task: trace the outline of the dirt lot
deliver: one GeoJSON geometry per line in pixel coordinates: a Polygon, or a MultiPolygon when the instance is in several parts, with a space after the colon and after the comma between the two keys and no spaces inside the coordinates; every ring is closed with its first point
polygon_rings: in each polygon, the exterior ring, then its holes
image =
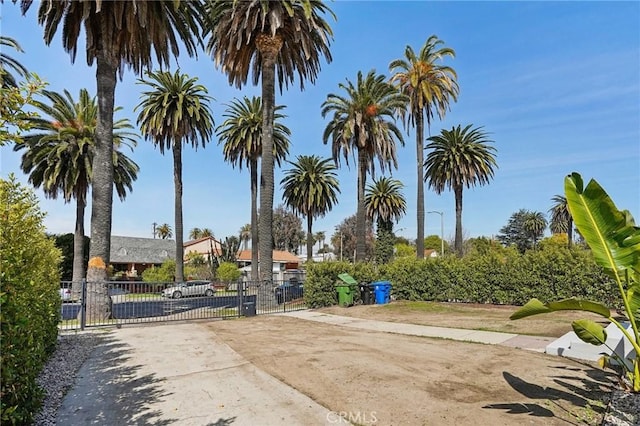
{"type": "MultiPolygon", "coordinates": [[[[600,424],[604,405],[601,401],[607,396],[613,377],[590,364],[584,364],[553,356],[511,348],[357,330],[286,317],[265,315],[249,318],[211,323],[210,328],[237,352],[263,370],[307,395],[334,412],[351,419],[355,425],[526,425],[600,424]]],[[[330,419],[334,424],[341,424],[338,417],[330,419]]]]}
{"type": "Polygon", "coordinates": [[[508,319],[519,307],[507,306],[474,304],[418,302],[397,301],[386,305],[361,305],[345,308],[337,306],[319,309],[321,312],[367,319],[425,325],[460,328],[554,337],[559,337],[572,330],[571,321],[577,319],[590,319],[606,326],[608,322],[598,315],[584,312],[566,311],[534,316],[514,321],[508,319]]]}

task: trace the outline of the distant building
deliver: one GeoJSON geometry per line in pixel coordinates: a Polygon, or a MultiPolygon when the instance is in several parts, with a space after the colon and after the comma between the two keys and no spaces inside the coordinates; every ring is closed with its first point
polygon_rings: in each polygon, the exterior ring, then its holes
{"type": "Polygon", "coordinates": [[[434,249],[425,249],[424,252],[424,257],[427,258],[434,258],[438,257],[438,254],[436,250],[434,249]]]}
{"type": "Polygon", "coordinates": [[[184,259],[187,260],[189,256],[189,253],[197,253],[203,256],[206,261],[216,256],[221,256],[221,243],[213,237],[207,236],[194,240],[188,241],[184,243],[184,259]]]}
{"type": "Polygon", "coordinates": [[[167,239],[158,239],[120,236],[111,236],[110,264],[113,268],[113,272],[123,272],[127,278],[135,278],[140,277],[143,271],[152,266],[159,266],[168,259],[175,259],[175,241],[167,239]]]}
{"type": "MultiPolygon", "coordinates": [[[[287,251],[273,250],[273,261],[272,268],[274,281],[282,281],[287,280],[293,277],[299,278],[303,274],[300,270],[300,259],[295,255],[287,251]]],[[[245,275],[245,280],[249,280],[251,273],[251,250],[243,250],[238,253],[237,262],[239,266],[245,275]]]]}

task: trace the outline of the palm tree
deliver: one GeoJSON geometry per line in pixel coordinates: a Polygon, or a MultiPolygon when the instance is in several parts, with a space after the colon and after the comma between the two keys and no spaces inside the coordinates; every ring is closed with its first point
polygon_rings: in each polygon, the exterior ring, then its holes
{"type": "MultiPolygon", "coordinates": [[[[15,151],[25,150],[21,162],[21,167],[24,173],[29,175],[29,181],[37,188],[42,188],[46,197],[55,199],[60,195],[68,203],[72,199],[76,199],[76,219],[74,235],[74,251],[72,281],[77,284],[85,276],[84,253],[84,218],[87,194],[92,182],[93,165],[98,109],[95,97],[91,97],[86,89],[80,89],[78,102],[74,100],[71,94],[65,90],[63,94],[51,91],[44,91],[43,95],[48,102],[36,101],[34,104],[46,118],[32,118],[33,128],[35,132],[24,137],[22,142],[14,146],[15,151]]],[[[116,148],[126,144],[132,147],[136,145],[136,134],[126,131],[133,128],[128,119],[121,119],[114,122],[113,139],[116,147],[113,156],[114,182],[117,193],[121,200],[125,199],[127,190],[131,192],[132,182],[136,180],[139,166],[116,148]]],[[[121,108],[115,108],[116,113],[121,108]]]]}
{"type": "Polygon", "coordinates": [[[165,223],[163,224],[158,226],[157,229],[158,236],[162,239],[169,239],[173,236],[173,232],[171,227],[169,224],[165,223]]]}
{"type": "Polygon", "coordinates": [[[313,84],[319,70],[322,56],[330,63],[329,39],[332,35],[331,28],[321,15],[328,13],[334,16],[329,8],[319,0],[246,1],[210,0],[206,3],[209,20],[208,25],[211,35],[206,48],[213,57],[215,62],[228,76],[229,82],[240,88],[246,83],[250,67],[253,74],[253,83],[257,85],[261,76],[263,110],[262,131],[262,146],[263,150],[260,185],[259,248],[261,264],[265,266],[260,273],[263,280],[272,281],[272,227],[274,180],[274,124],[276,75],[281,90],[293,82],[297,73],[300,80],[300,87],[304,90],[304,80],[309,79],[313,84]]]}
{"type": "Polygon", "coordinates": [[[214,235],[213,231],[209,228],[203,228],[201,231],[201,238],[208,237],[214,237],[214,235]]]}
{"type": "Polygon", "coordinates": [[[336,167],[329,158],[323,159],[314,155],[310,156],[300,155],[295,163],[289,162],[294,167],[287,171],[281,182],[283,190],[283,199],[287,206],[291,207],[294,213],[301,214],[307,218],[307,261],[311,261],[313,257],[314,236],[312,230],[313,219],[326,215],[337,202],[337,195],[340,191],[336,173],[336,167]]]}
{"type": "Polygon", "coordinates": [[[374,159],[378,159],[382,171],[393,166],[397,169],[396,140],[404,145],[401,133],[395,123],[395,112],[404,110],[406,103],[406,96],[400,93],[389,83],[385,81],[385,76],[376,74],[373,69],[365,77],[358,71],[356,85],[348,80],[346,84],[339,84],[339,88],[345,91],[346,95],[329,94],[322,106],[322,117],[332,112],[332,117],[323,134],[323,141],[326,145],[330,139],[332,146],[332,155],[335,162],[339,164],[341,151],[347,164],[350,154],[357,155],[358,162],[356,232],[356,261],[363,261],[365,254],[365,227],[366,213],[364,197],[367,170],[374,174],[374,159]]]}
{"type": "MultiPolygon", "coordinates": [[[[44,42],[49,45],[61,27],[63,48],[75,59],[78,48],[78,40],[82,29],[86,43],[86,54],[88,65],[96,64],[97,99],[99,104],[94,153],[96,166],[93,171],[90,258],[99,257],[107,264],[109,263],[112,214],[113,182],[113,169],[110,165],[113,154],[113,122],[116,75],[122,77],[125,67],[130,67],[137,74],[156,63],[162,66],[169,66],[171,57],[179,55],[179,46],[184,47],[190,56],[196,54],[202,15],[201,2],[172,0],[158,1],[106,1],[44,0],[39,3],[38,21],[44,28],[44,42]]],[[[100,294],[105,313],[110,313],[105,285],[100,294]]],[[[23,14],[30,8],[33,0],[20,0],[23,14]]]]}
{"type": "MultiPolygon", "coordinates": [[[[240,239],[243,244],[244,250],[248,250],[248,242],[251,240],[252,236],[252,224],[249,223],[242,226],[239,231],[240,239]]],[[[254,269],[253,267],[252,270],[254,269]]]]}
{"type": "Polygon", "coordinates": [[[535,249],[537,245],[537,241],[542,237],[547,226],[547,220],[542,212],[531,211],[527,211],[523,223],[523,227],[524,231],[528,234],[532,241],[533,248],[535,249]]]}
{"type": "Polygon", "coordinates": [[[146,140],[151,140],[159,149],[162,155],[166,149],[172,149],[174,164],[175,207],[176,277],[177,282],[182,282],[184,278],[182,194],[182,143],[190,143],[196,150],[200,144],[204,147],[212,135],[214,123],[208,104],[210,98],[206,87],[197,83],[197,79],[177,71],[173,74],[165,71],[147,73],[149,80],[139,79],[139,83],[147,86],[151,89],[143,93],[141,102],[136,106],[136,110],[140,110],[137,121],[142,133],[146,140]]]}
{"type": "Polygon", "coordinates": [[[318,231],[314,236],[315,241],[319,243],[318,253],[320,250],[324,248],[325,232],[323,231],[318,231]]]}
{"type": "MultiPolygon", "coordinates": [[[[0,68],[1,88],[13,88],[17,87],[16,77],[8,71],[9,68],[16,72],[20,76],[25,78],[29,75],[27,69],[19,62],[5,53],[4,52],[4,47],[0,52],[0,68]]],[[[20,53],[24,52],[19,44],[15,39],[5,36],[0,36],[0,46],[10,47],[20,53]]]]}
{"type": "Polygon", "coordinates": [[[372,221],[376,220],[377,224],[377,241],[375,249],[376,260],[381,263],[385,263],[389,261],[393,255],[394,238],[393,231],[393,220],[399,221],[402,216],[406,213],[406,201],[401,191],[404,185],[399,181],[391,178],[383,177],[369,185],[368,184],[365,196],[365,204],[367,211],[367,217],[372,221]]]}
{"type": "Polygon", "coordinates": [[[381,178],[368,185],[365,196],[365,201],[367,217],[371,220],[376,221],[379,229],[383,228],[391,231],[393,226],[394,219],[397,223],[406,212],[406,201],[402,192],[403,184],[398,180],[386,177],[381,178]]]}
{"type": "Polygon", "coordinates": [[[197,228],[192,228],[189,233],[189,237],[191,240],[195,240],[201,238],[202,236],[202,231],[201,229],[196,227],[197,228]]]}
{"type": "MultiPolygon", "coordinates": [[[[216,130],[220,143],[224,143],[223,152],[226,161],[231,163],[234,168],[237,164],[240,169],[245,165],[250,170],[251,202],[251,225],[252,257],[251,280],[258,281],[258,210],[257,206],[258,194],[258,160],[262,155],[262,149],[263,115],[261,97],[245,97],[241,100],[235,99],[230,103],[224,116],[225,120],[216,130]]],[[[279,112],[285,106],[275,106],[273,117],[273,156],[279,167],[281,162],[288,155],[290,130],[279,121],[287,116],[279,112]]]]}
{"type": "Polygon", "coordinates": [[[556,195],[551,199],[553,204],[548,213],[551,213],[550,228],[551,232],[555,234],[562,233],[566,233],[568,238],[568,247],[571,249],[573,237],[573,222],[571,214],[569,210],[566,197],[560,195],[556,195]]]}
{"type": "Polygon", "coordinates": [[[425,170],[425,179],[430,187],[434,189],[440,195],[446,187],[453,190],[455,198],[456,217],[455,248],[458,256],[462,256],[462,200],[463,188],[488,184],[494,174],[494,170],[497,166],[495,155],[496,149],[488,144],[492,142],[481,128],[473,128],[471,124],[462,129],[460,125],[449,130],[442,130],[441,134],[427,138],[430,142],[426,148],[434,150],[428,154],[424,164],[425,170]]]}
{"type": "Polygon", "coordinates": [[[389,66],[390,72],[394,73],[391,79],[408,98],[408,112],[404,115],[406,128],[416,126],[417,189],[417,237],[416,241],[418,258],[424,258],[424,218],[425,214],[424,201],[423,164],[424,118],[426,117],[428,129],[436,113],[441,120],[449,109],[450,101],[457,101],[459,89],[457,82],[457,74],[453,68],[438,63],[446,57],[456,57],[453,49],[441,46],[444,42],[435,35],[431,35],[417,55],[408,44],[405,49],[405,58],[394,60],[389,66]]]}

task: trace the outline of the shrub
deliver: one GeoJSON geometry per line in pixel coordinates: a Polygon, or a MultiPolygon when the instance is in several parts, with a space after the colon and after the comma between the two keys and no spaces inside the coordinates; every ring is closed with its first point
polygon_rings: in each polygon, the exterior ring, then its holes
{"type": "Polygon", "coordinates": [[[222,262],[219,266],[217,270],[217,276],[220,281],[228,283],[237,281],[240,277],[242,273],[235,263],[231,262],[222,262]]]}
{"type": "Polygon", "coordinates": [[[40,405],[42,393],[36,383],[36,379],[46,360],[55,347],[61,300],[59,294],[60,283],[59,268],[61,253],[55,246],[54,241],[46,236],[43,224],[44,213],[40,211],[34,193],[18,184],[13,175],[7,180],[0,179],[0,203],[2,210],[0,216],[0,289],[1,394],[0,423],[29,424],[40,405]]]}

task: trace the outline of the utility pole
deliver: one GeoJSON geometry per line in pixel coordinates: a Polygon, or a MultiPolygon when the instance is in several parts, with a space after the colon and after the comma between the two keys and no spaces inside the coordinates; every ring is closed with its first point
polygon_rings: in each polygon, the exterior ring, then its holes
{"type": "Polygon", "coordinates": [[[154,240],[156,237],[156,233],[157,233],[156,229],[157,223],[155,222],[153,222],[153,236],[154,240]]]}

